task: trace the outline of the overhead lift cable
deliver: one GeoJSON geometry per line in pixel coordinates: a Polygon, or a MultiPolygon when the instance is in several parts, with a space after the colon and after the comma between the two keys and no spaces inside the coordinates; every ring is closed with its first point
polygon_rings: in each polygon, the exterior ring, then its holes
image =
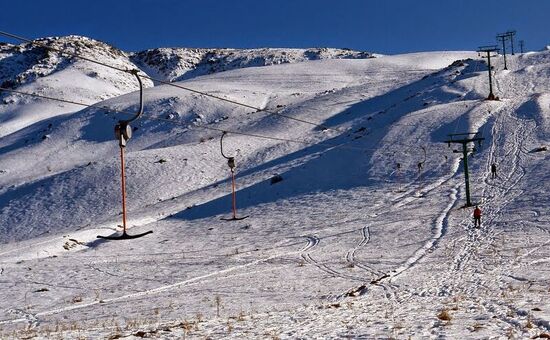
{"type": "MultiPolygon", "coordinates": [[[[84,107],[101,109],[109,112],[125,114],[126,115],[135,115],[135,113],[99,105],[97,104],[89,104],[58,98],[32,93],[0,87],[0,91],[4,91],[18,94],[33,97],[71,104],[78,105],[84,107]]],[[[311,146],[311,142],[303,140],[284,138],[280,137],[268,136],[257,134],[212,127],[198,125],[196,128],[219,132],[223,132],[252,137],[256,138],[301,144],[311,146]]],[[[181,126],[188,127],[187,125],[167,118],[163,118],[143,115],[142,119],[155,121],[159,121],[181,126]]],[[[375,150],[366,148],[348,146],[339,144],[318,143],[317,145],[334,148],[339,147],[362,151],[375,150]]]]}
{"type": "MultiPolygon", "coordinates": [[[[327,127],[319,123],[297,118],[264,108],[255,107],[255,106],[239,102],[238,101],[218,96],[205,92],[190,88],[167,81],[151,77],[147,75],[138,75],[141,77],[165,85],[177,88],[190,92],[226,102],[239,106],[255,110],[257,112],[265,112],[272,115],[276,115],[291,120],[315,126],[321,129],[322,131],[331,130],[342,132],[341,130],[327,127]]],[[[32,44],[73,57],[123,72],[131,73],[132,70],[121,68],[89,58],[83,56],[75,53],[69,52],[38,42],[34,40],[10,33],[2,31],[0,31],[0,35],[1,35],[32,44]]]]}
{"type": "MultiPolygon", "coordinates": [[[[84,107],[101,109],[110,112],[134,116],[135,113],[96,104],[89,104],[48,96],[0,87],[0,91],[4,91],[32,97],[40,98],[65,103],[72,104],[84,107]]],[[[308,146],[312,146],[312,142],[304,140],[279,137],[251,133],[206,126],[197,125],[196,128],[224,133],[223,132],[239,135],[263,139],[300,144],[308,146]]],[[[338,148],[359,151],[363,152],[368,151],[377,151],[377,148],[372,148],[358,147],[342,144],[334,144],[325,142],[315,143],[318,146],[329,148],[338,148]]],[[[141,120],[159,121],[181,126],[188,128],[188,125],[183,123],[166,118],[154,117],[152,116],[145,115],[141,116],[141,120]]],[[[395,143],[394,146],[410,146],[403,144],[395,143]]]]}
{"type": "MultiPolygon", "coordinates": [[[[316,126],[324,130],[328,130],[324,125],[285,115],[278,112],[260,108],[233,100],[221,97],[205,92],[185,87],[180,85],[143,75],[135,73],[136,76],[148,79],[163,84],[208,97],[220,100],[244,107],[256,110],[256,112],[263,111],[267,113],[298,121],[316,126]]],[[[134,73],[134,71],[118,67],[92,59],[85,57],[81,55],[47,45],[40,42],[9,33],[0,31],[0,35],[12,38],[32,44],[70,56],[91,62],[109,68],[128,73],[134,73]]],[[[203,126],[196,126],[199,128],[216,131],[224,133],[230,132],[239,135],[244,135],[254,137],[296,143],[311,146],[311,142],[300,140],[276,137],[264,136],[256,134],[245,133],[237,131],[229,131],[225,129],[203,126]]],[[[94,104],[90,105],[67,100],[60,100],[55,98],[34,94],[24,93],[20,91],[2,88],[3,90],[26,95],[31,95],[36,97],[60,101],[72,104],[103,109],[114,112],[126,114],[133,114],[120,110],[112,109],[94,104]]],[[[361,151],[378,150],[358,147],[349,146],[344,144],[330,144],[322,142],[316,145],[332,148],[352,149],[361,151]]],[[[150,116],[145,119],[162,121],[174,124],[183,125],[183,124],[170,120],[150,116]]],[[[397,123],[395,125],[400,125],[415,126],[411,124],[397,123]]],[[[425,114],[425,112],[419,112],[419,113],[406,116],[407,117],[420,114],[425,114]]],[[[398,146],[399,144],[393,142],[392,146],[398,146]]],[[[342,131],[338,129],[331,129],[330,130],[342,131]]]]}
{"type": "MultiPolygon", "coordinates": [[[[320,123],[294,117],[284,114],[280,112],[258,107],[231,99],[226,98],[202,91],[194,89],[171,82],[151,77],[143,74],[139,74],[140,77],[165,85],[177,88],[189,92],[233,104],[239,106],[255,110],[255,112],[264,112],[269,114],[279,116],[291,120],[296,121],[318,127],[322,131],[328,131],[326,130],[341,132],[345,132],[346,130],[335,128],[330,128],[320,123]]],[[[24,37],[3,31],[0,31],[0,35],[4,36],[35,45],[66,55],[93,63],[122,72],[128,73],[132,73],[133,70],[126,69],[85,57],[76,53],[70,52],[24,37]]],[[[220,128],[219,132],[224,132],[220,128]]],[[[410,70],[414,72],[419,70],[410,70]]],[[[408,125],[406,124],[398,124],[401,125],[408,125]]]]}
{"type": "Polygon", "coordinates": [[[126,114],[129,115],[134,115],[136,114],[131,112],[108,107],[106,106],[102,106],[97,103],[92,104],[88,104],[65,99],[47,96],[34,93],[25,92],[8,88],[0,87],[0,91],[3,91],[22,95],[32,97],[50,100],[65,103],[91,108],[97,108],[102,109],[109,112],[126,114]]]}
{"type": "MultiPolygon", "coordinates": [[[[3,91],[17,94],[60,102],[76,105],[84,107],[101,109],[110,112],[134,116],[135,113],[96,104],[88,104],[80,102],[47,96],[34,93],[25,92],[2,87],[0,87],[0,91],[3,91]]],[[[265,139],[309,145],[312,143],[300,140],[277,137],[263,135],[243,132],[204,126],[196,126],[197,128],[215,131],[218,132],[225,132],[240,135],[258,138],[265,139]]],[[[181,123],[170,119],[143,115],[141,119],[165,122],[173,124],[187,127],[187,125],[181,123]]],[[[326,146],[337,147],[340,145],[330,145],[322,144],[326,146]]],[[[353,148],[355,149],[368,150],[363,148],[353,148]]]]}

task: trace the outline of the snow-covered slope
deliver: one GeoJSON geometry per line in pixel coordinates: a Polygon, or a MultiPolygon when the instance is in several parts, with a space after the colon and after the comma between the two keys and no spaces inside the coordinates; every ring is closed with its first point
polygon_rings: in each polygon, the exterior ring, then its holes
{"type": "MultiPolygon", "coordinates": [[[[258,107],[266,107],[284,114],[333,127],[334,131],[319,133],[317,127],[235,106],[231,104],[197,96],[172,87],[161,86],[146,90],[145,117],[171,118],[177,125],[143,119],[138,125],[133,146],[149,155],[147,168],[135,182],[148,187],[139,190],[144,196],[139,205],[155,203],[214,183],[225,177],[224,164],[216,153],[219,133],[201,130],[202,126],[287,138],[311,135],[312,143],[319,142],[329,137],[340,138],[349,129],[353,129],[353,120],[386,108],[395,99],[383,99],[365,112],[359,107],[351,117],[341,111],[353,102],[359,102],[367,96],[378,96],[421,77],[465,54],[451,53],[436,60],[424,56],[410,55],[367,60],[317,61],[305,65],[293,64],[264,68],[252,68],[222,73],[203,79],[186,82],[186,86],[258,107]],[[153,163],[166,152],[173,155],[173,161],[166,164],[153,163]],[[144,180],[152,175],[149,170],[165,184],[144,180]],[[334,98],[344,99],[345,104],[333,105],[334,98]],[[195,151],[181,151],[192,143],[195,151]],[[175,181],[182,182],[182,186],[169,185],[175,181]],[[199,151],[204,148],[213,152],[199,151]],[[182,165],[181,159],[188,159],[182,165]]],[[[73,115],[31,126],[5,138],[1,145],[7,151],[0,162],[0,168],[5,172],[0,181],[7,197],[19,196],[19,200],[10,198],[10,206],[2,211],[3,229],[12,230],[15,239],[26,239],[33,230],[42,233],[54,228],[59,231],[102,219],[118,211],[116,184],[118,163],[112,128],[118,118],[102,110],[88,109],[73,115]],[[24,231],[18,231],[11,226],[21,224],[29,225],[24,231]],[[68,214],[72,216],[70,225],[63,222],[68,214]],[[27,159],[33,159],[33,165],[29,170],[27,159]],[[89,187],[90,182],[101,186],[89,187]],[[69,146],[71,153],[63,152],[69,146]],[[45,188],[48,198],[40,188],[45,188]],[[30,225],[40,225],[38,230],[30,225]],[[74,210],[83,210],[75,215],[74,210]]],[[[247,149],[240,147],[243,157],[252,157],[250,167],[302,147],[300,144],[272,151],[273,141],[252,140],[248,137],[233,137],[251,146],[247,149]]],[[[102,106],[134,110],[137,103],[137,93],[104,102],[102,106]]],[[[399,94],[404,98],[410,96],[411,89],[399,94]]],[[[7,237],[12,233],[3,233],[2,237],[7,237]]],[[[129,165],[133,162],[130,152],[129,165]]]]}
{"type": "Polygon", "coordinates": [[[247,49],[201,49],[179,48],[157,48],[143,51],[133,54],[131,60],[157,78],[169,81],[174,81],[188,79],[195,77],[234,69],[301,62],[310,60],[333,59],[361,59],[372,58],[372,54],[365,52],[360,52],[347,49],[320,48],[310,49],[283,49],[279,48],[247,49]]]}
{"type": "MultiPolygon", "coordinates": [[[[164,86],[145,89],[145,113],[126,149],[130,234],[153,229],[154,233],[135,240],[108,242],[95,237],[117,232],[121,220],[118,147],[111,131],[118,117],[94,108],[32,124],[0,139],[0,279],[6,288],[0,291],[0,337],[70,337],[249,338],[450,338],[533,337],[550,332],[549,202],[547,192],[549,154],[542,149],[549,144],[550,90],[550,51],[511,57],[509,71],[502,71],[496,59],[495,88],[501,102],[487,102],[487,66],[472,52],[432,52],[364,59],[320,60],[232,70],[185,80],[179,85],[321,125],[328,129],[164,86]],[[463,208],[465,196],[461,157],[444,143],[450,133],[479,132],[486,139],[469,158],[473,201],[483,208],[483,226],[474,230],[469,208],[463,208]],[[230,172],[219,150],[221,131],[228,131],[223,148],[237,159],[237,215],[251,215],[243,221],[224,222],[219,218],[231,216],[230,172]],[[490,164],[497,163],[499,178],[490,179],[490,164]]],[[[134,92],[106,100],[102,105],[131,111],[137,108],[138,94],[134,92]]],[[[163,76],[186,77],[178,61],[163,76]]]]}
{"type": "MultiPolygon", "coordinates": [[[[137,80],[130,74],[103,67],[85,60],[70,57],[41,46],[45,45],[90,59],[105,63],[123,69],[140,69],[154,78],[171,81],[191,78],[197,76],[246,67],[299,62],[308,60],[349,58],[356,59],[371,58],[370,53],[341,49],[320,48],[316,49],[204,49],[162,48],[133,53],[127,53],[105,43],[82,36],[66,36],[38,39],[36,44],[25,43],[20,45],[0,43],[0,87],[91,104],[138,89],[137,80]]],[[[38,98],[27,98],[20,95],[6,92],[0,94],[0,136],[5,136],[42,120],[64,114],[77,111],[82,107],[71,104],[61,104],[38,98]]],[[[143,81],[146,88],[152,86],[152,82],[144,77],[143,81]]]]}
{"type": "MultiPolygon", "coordinates": [[[[54,51],[30,43],[19,45],[0,44],[0,87],[91,104],[139,89],[136,79],[128,73],[117,72],[80,59],[71,58],[54,51]]],[[[52,117],[80,110],[82,106],[53,102],[41,99],[25,97],[18,94],[3,92],[0,96],[0,136],[6,136],[25,127],[52,117]]],[[[38,43],[80,55],[93,60],[108,61],[111,65],[125,69],[133,69],[137,68],[128,58],[124,52],[102,42],[79,36],[66,36],[68,37],[37,39],[38,43]]],[[[151,82],[145,78],[143,86],[152,86],[151,82]]]]}

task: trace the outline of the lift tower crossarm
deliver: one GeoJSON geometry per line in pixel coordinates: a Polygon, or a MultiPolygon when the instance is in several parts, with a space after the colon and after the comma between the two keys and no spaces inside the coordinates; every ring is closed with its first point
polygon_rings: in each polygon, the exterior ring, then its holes
{"type": "Polygon", "coordinates": [[[450,147],[451,143],[455,143],[462,144],[463,159],[465,179],[466,197],[467,200],[466,205],[468,207],[472,206],[470,192],[469,180],[468,161],[468,144],[472,142],[476,142],[480,144],[485,138],[481,137],[478,133],[469,133],[452,134],[448,135],[449,139],[443,142],[447,143],[450,147]]]}

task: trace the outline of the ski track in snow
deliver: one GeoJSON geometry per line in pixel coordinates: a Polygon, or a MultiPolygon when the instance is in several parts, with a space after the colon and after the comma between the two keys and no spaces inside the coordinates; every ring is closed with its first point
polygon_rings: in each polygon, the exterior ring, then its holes
{"type": "Polygon", "coordinates": [[[363,282],[365,280],[361,277],[359,277],[342,273],[330,267],[327,263],[323,263],[315,259],[310,253],[315,250],[321,241],[318,237],[314,236],[305,236],[308,240],[308,245],[305,249],[301,254],[301,258],[307,263],[316,267],[320,270],[334,277],[339,278],[355,281],[363,282]]]}
{"type": "MultiPolygon", "coordinates": [[[[266,258],[259,259],[245,264],[223,269],[218,271],[195,277],[175,283],[162,286],[152,289],[135,293],[123,295],[118,297],[76,305],[35,313],[33,321],[38,317],[51,315],[86,308],[100,304],[105,304],[142,297],[167,291],[203,282],[207,279],[213,278],[219,276],[267,262],[273,259],[296,254],[303,254],[303,252],[315,247],[319,241],[317,238],[312,237],[308,237],[308,242],[302,250],[291,252],[273,255],[266,258]]],[[[28,322],[30,318],[23,318],[11,320],[0,320],[0,325],[4,324],[13,323],[28,322]]],[[[222,277],[226,279],[231,277],[222,277]]],[[[243,274],[251,274],[247,272],[243,274]]]]}
{"type": "MultiPolygon", "coordinates": [[[[442,281],[450,283],[444,285],[442,293],[446,295],[457,294],[464,294],[471,296],[478,294],[478,287],[484,287],[485,290],[500,291],[500,287],[494,287],[494,282],[481,280],[472,273],[472,258],[476,260],[475,264],[482,263],[477,255],[480,249],[489,248],[495,241],[495,231],[490,227],[496,219],[500,217],[500,213],[519,193],[514,193],[514,189],[524,176],[526,172],[521,160],[526,153],[524,143],[528,136],[533,133],[536,126],[529,122],[524,122],[512,118],[510,110],[502,109],[494,113],[498,116],[493,128],[493,135],[501,139],[502,119],[512,119],[517,128],[513,133],[513,142],[508,145],[509,147],[500,161],[501,164],[512,164],[501,184],[495,187],[489,179],[489,173],[485,177],[482,197],[487,197],[483,204],[488,207],[484,212],[484,216],[481,229],[474,229],[469,219],[464,227],[467,231],[467,239],[458,242],[461,248],[453,260],[453,264],[442,281]],[[470,284],[464,286],[465,281],[470,284]],[[498,199],[505,196],[507,199],[498,199]]],[[[503,307],[487,299],[483,304],[487,311],[492,312],[502,321],[520,331],[523,325],[517,321],[508,317],[502,317],[497,311],[503,307]]],[[[487,160],[487,170],[491,164],[491,160],[495,158],[496,146],[503,141],[497,139],[492,142],[487,160]]],[[[496,271],[506,271],[510,269],[509,264],[503,264],[487,273],[490,275],[496,271]]],[[[537,324],[548,331],[547,321],[538,319],[537,324]]],[[[537,249],[534,249],[523,255],[525,256],[537,249]]],[[[513,306],[507,305],[510,309],[514,310],[513,306]]],[[[538,248],[550,243],[546,242],[538,248]]],[[[511,262],[519,262],[516,258],[511,262]]],[[[514,104],[509,102],[508,106],[514,104]]],[[[455,241],[454,246],[458,246],[455,241]]]]}
{"type": "Polygon", "coordinates": [[[347,251],[345,259],[348,264],[353,267],[357,267],[364,270],[369,273],[375,275],[380,275],[381,273],[380,271],[373,268],[367,264],[360,262],[356,259],[356,255],[357,251],[366,246],[367,246],[371,239],[369,226],[365,226],[360,230],[361,234],[361,239],[359,243],[353,248],[347,251]]]}

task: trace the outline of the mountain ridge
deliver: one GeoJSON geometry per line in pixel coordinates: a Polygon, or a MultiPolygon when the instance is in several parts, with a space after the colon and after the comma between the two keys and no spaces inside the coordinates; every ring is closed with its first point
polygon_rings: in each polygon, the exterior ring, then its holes
{"type": "Polygon", "coordinates": [[[135,52],[126,52],[102,41],[83,36],[71,35],[40,38],[33,40],[36,44],[25,42],[20,44],[0,43],[0,87],[16,88],[40,77],[44,77],[64,67],[70,62],[74,62],[74,58],[66,57],[39,44],[47,45],[57,49],[99,60],[104,59],[107,63],[113,60],[115,66],[129,69],[132,65],[136,68],[151,69],[164,76],[163,80],[172,81],[187,79],[197,76],[252,66],[262,66],[325,59],[364,59],[374,57],[371,53],[347,49],[327,48],[311,48],[307,49],[289,48],[266,48],[246,49],[224,48],[191,48],[179,47],[171,48],[161,47],[135,52]],[[127,63],[120,65],[117,58],[126,58],[127,63]]]}

